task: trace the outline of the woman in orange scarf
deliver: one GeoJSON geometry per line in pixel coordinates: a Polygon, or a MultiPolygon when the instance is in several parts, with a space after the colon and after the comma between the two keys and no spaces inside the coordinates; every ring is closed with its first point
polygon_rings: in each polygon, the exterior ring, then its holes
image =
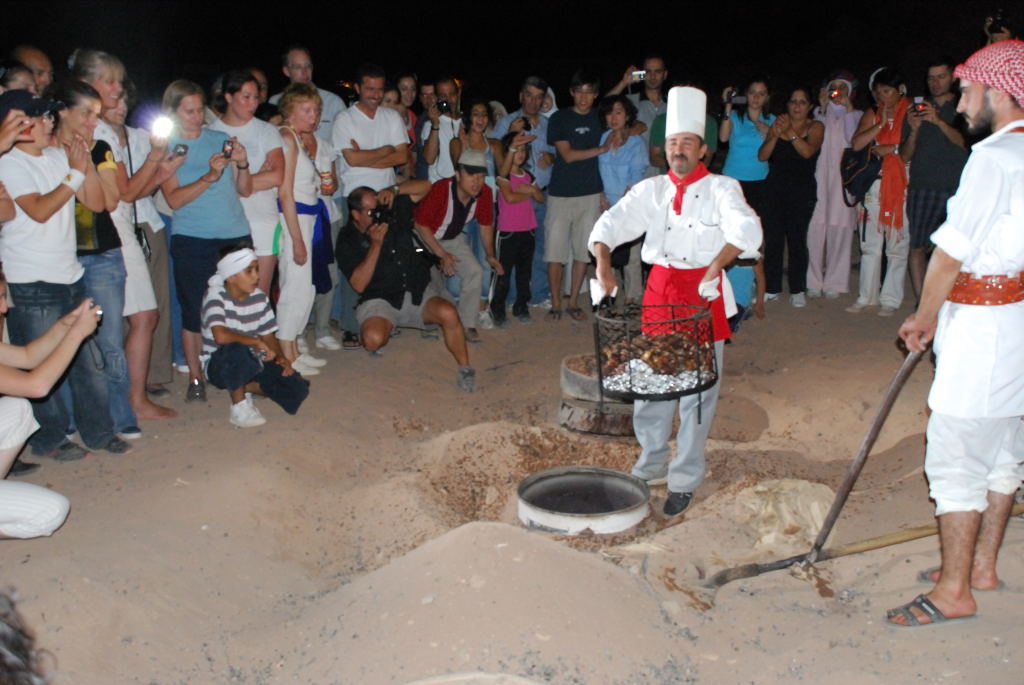
{"type": "Polygon", "coordinates": [[[859,295],[857,301],[846,310],[857,314],[868,306],[880,305],[878,316],[892,316],[902,303],[907,264],[909,240],[904,211],[908,179],[906,165],[899,156],[899,145],[904,120],[910,104],[903,76],[895,69],[884,67],[873,74],[868,83],[878,107],[866,111],[850,144],[856,151],[871,145],[871,153],[882,160],[881,173],[865,196],[863,210],[867,215],[867,222],[859,224],[861,253],[859,295]],[[885,278],[879,289],[882,251],[883,247],[888,261],[885,278]]]}

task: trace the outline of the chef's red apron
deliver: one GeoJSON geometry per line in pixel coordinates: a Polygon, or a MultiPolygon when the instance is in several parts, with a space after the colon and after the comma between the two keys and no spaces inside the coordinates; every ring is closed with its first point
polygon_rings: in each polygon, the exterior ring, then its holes
{"type": "MultiPolygon", "coordinates": [[[[707,306],[707,302],[698,294],[698,288],[707,268],[683,269],[654,265],[650,270],[643,299],[643,305],[690,305],[707,306]]],[[[732,336],[725,311],[721,280],[719,280],[718,288],[719,296],[710,303],[714,340],[718,341],[727,339],[732,336]]],[[[685,318],[692,312],[677,310],[671,307],[648,307],[643,308],[642,320],[645,325],[685,318]]],[[[644,325],[643,330],[646,335],[664,334],[670,332],[663,326],[650,326],[644,325]]],[[[720,279],[726,277],[720,274],[720,279]]]]}

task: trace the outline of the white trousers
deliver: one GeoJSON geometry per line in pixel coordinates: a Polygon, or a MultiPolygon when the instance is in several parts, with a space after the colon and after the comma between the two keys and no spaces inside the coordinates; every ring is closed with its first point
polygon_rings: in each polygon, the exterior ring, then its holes
{"type": "Polygon", "coordinates": [[[909,230],[904,219],[904,228],[899,231],[882,231],[879,225],[879,196],[881,180],[879,178],[871,187],[865,197],[865,206],[868,216],[866,227],[862,229],[858,223],[861,253],[858,304],[865,305],[878,305],[898,309],[902,302],[906,276],[909,247],[909,230]],[[888,261],[885,278],[879,290],[883,248],[888,261]]]}
{"type": "Polygon", "coordinates": [[[312,310],[315,294],[315,289],[312,282],[312,244],[313,232],[316,216],[299,214],[298,219],[300,231],[306,248],[307,258],[303,265],[297,265],[293,258],[293,242],[282,215],[281,253],[278,261],[280,291],[277,307],[278,338],[282,340],[293,341],[304,331],[312,310]]]}
{"type": "MultiPolygon", "coordinates": [[[[70,506],[68,499],[62,495],[46,488],[25,482],[0,481],[0,536],[24,539],[51,535],[66,519],[70,506]]],[[[27,440],[39,427],[33,415],[30,403],[26,399],[6,396],[0,398],[0,453],[5,464],[9,464],[27,440]]]]}
{"type": "Polygon", "coordinates": [[[928,422],[925,471],[928,478],[931,497],[936,501],[936,516],[953,512],[973,511],[982,512],[988,507],[987,496],[988,491],[1009,495],[1016,491],[1024,478],[1024,424],[1021,417],[997,418],[961,418],[933,412],[928,422]]]}

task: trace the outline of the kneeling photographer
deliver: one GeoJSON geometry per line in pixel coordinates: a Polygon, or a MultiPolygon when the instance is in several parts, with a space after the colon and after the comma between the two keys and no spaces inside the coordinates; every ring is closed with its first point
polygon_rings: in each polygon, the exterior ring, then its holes
{"type": "Polygon", "coordinates": [[[397,186],[377,192],[367,187],[359,187],[348,195],[349,220],[339,235],[336,248],[338,266],[360,297],[356,313],[363,345],[370,353],[377,353],[388,341],[396,326],[420,328],[431,324],[441,326],[446,346],[459,366],[455,380],[462,391],[471,392],[475,389],[475,370],[470,366],[464,331],[455,307],[442,297],[439,279],[431,279],[431,270],[438,259],[421,246],[414,233],[413,206],[430,191],[431,185],[427,181],[411,180],[397,186]]]}

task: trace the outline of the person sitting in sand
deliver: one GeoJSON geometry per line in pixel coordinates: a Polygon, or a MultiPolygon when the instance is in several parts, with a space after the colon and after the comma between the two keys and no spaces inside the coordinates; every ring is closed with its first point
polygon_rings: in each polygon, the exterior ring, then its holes
{"type": "Polygon", "coordinates": [[[291,363],[283,354],[275,333],[277,325],[268,297],[258,288],[259,268],[256,254],[250,247],[225,247],[215,273],[209,280],[202,308],[202,337],[204,357],[208,356],[206,375],[211,385],[228,390],[232,404],[229,421],[237,427],[245,428],[263,425],[267,421],[252,401],[253,393],[268,396],[290,414],[295,414],[308,394],[309,382],[293,369],[291,363]]]}

